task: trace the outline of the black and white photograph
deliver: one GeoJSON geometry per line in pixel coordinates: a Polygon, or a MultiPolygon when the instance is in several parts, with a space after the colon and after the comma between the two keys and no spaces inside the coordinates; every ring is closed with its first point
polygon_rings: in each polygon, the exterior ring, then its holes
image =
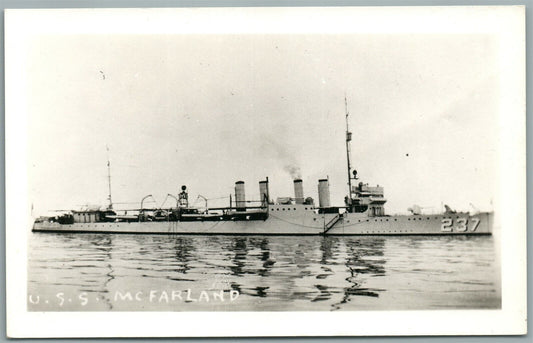
{"type": "Polygon", "coordinates": [[[6,221],[8,298],[8,329],[13,337],[186,336],[457,334],[525,334],[525,203],[525,112],[524,7],[309,8],[239,8],[31,10],[6,10],[6,221]],[[196,321],[192,324],[155,329],[173,320],[196,321]],[[22,317],[44,319],[33,328],[23,324],[22,317]],[[213,322],[210,330],[199,325],[198,314],[213,322]],[[92,323],[92,329],[71,326],[86,318],[92,323]],[[232,328],[223,323],[237,319],[250,324],[232,328]],[[126,332],[124,322],[149,324],[126,332]],[[359,320],[364,326],[341,326],[359,320]],[[270,328],[260,324],[272,319],[270,328]]]}

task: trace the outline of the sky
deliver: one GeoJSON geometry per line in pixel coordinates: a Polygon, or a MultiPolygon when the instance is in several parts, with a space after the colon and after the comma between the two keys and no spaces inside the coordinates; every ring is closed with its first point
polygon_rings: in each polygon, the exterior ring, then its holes
{"type": "Polygon", "coordinates": [[[305,196],[312,196],[318,204],[317,179],[329,177],[332,204],[342,206],[347,190],[345,138],[345,96],[347,100],[350,130],[353,134],[351,160],[362,182],[384,186],[387,213],[402,213],[415,203],[430,212],[440,210],[443,202],[458,210],[490,209],[497,194],[499,90],[497,41],[492,35],[472,34],[121,34],[39,35],[29,44],[27,78],[29,198],[37,214],[53,209],[70,209],[86,204],[107,205],[107,158],[111,163],[112,198],[117,207],[138,207],[142,197],[151,193],[157,201],[149,205],[160,206],[168,193],[176,195],[182,185],[187,185],[192,203],[201,195],[210,199],[210,206],[227,205],[236,181],[245,181],[248,200],[258,199],[258,182],[269,176],[271,197],[293,196],[292,178],[303,178],[305,196]]]}

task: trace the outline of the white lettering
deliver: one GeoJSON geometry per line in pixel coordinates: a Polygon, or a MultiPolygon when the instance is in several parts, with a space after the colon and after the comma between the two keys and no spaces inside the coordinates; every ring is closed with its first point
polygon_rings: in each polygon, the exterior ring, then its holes
{"type": "Polygon", "coordinates": [[[216,300],[217,298],[221,301],[224,301],[224,297],[223,296],[224,292],[225,291],[221,290],[217,293],[218,292],[214,292],[212,293],[213,297],[213,300],[216,300]]]}
{"type": "Polygon", "coordinates": [[[157,291],[155,290],[151,290],[149,294],[149,301],[152,302],[153,302],[153,301],[156,297],[156,295],[157,291]]]}
{"type": "Polygon", "coordinates": [[[64,293],[62,292],[58,293],[57,292],[56,296],[59,300],[60,298],[60,304],[58,305],[62,306],[63,305],[65,300],[64,297],[64,293]]]}
{"type": "Polygon", "coordinates": [[[233,301],[237,299],[239,295],[239,292],[236,290],[231,290],[230,293],[230,301],[233,301]]]}
{"type": "Polygon", "coordinates": [[[178,297],[181,301],[183,300],[181,296],[182,291],[177,290],[173,290],[175,291],[172,291],[171,296],[172,301],[175,301],[178,297]]]}
{"type": "Polygon", "coordinates": [[[162,291],[161,295],[159,299],[159,302],[162,302],[164,300],[167,304],[169,301],[168,295],[166,291],[162,291]]]}
{"type": "Polygon", "coordinates": [[[200,303],[205,297],[205,301],[208,302],[209,302],[209,297],[206,291],[201,291],[199,298],[200,303]]]}
{"type": "Polygon", "coordinates": [[[87,295],[89,295],[85,292],[82,292],[78,297],[81,301],[81,305],[83,306],[87,305],[88,301],[87,295]]]}
{"type": "Polygon", "coordinates": [[[121,301],[127,300],[131,301],[133,300],[132,295],[129,291],[124,294],[119,291],[116,291],[115,294],[114,301],[117,301],[119,297],[121,301]]]}
{"type": "Polygon", "coordinates": [[[189,301],[195,302],[198,300],[196,299],[191,298],[191,289],[187,289],[187,296],[186,300],[189,301]]]}
{"type": "Polygon", "coordinates": [[[29,299],[30,303],[34,304],[38,304],[40,301],[40,296],[37,296],[36,300],[33,299],[33,295],[29,295],[29,299]]]}

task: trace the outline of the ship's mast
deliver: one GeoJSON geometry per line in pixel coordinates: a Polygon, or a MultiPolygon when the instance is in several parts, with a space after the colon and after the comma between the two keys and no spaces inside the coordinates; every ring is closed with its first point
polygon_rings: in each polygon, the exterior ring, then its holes
{"type": "Polygon", "coordinates": [[[345,106],[346,128],[346,142],[347,164],[347,169],[348,183],[349,189],[348,196],[351,202],[352,189],[351,184],[351,173],[350,154],[350,150],[351,132],[349,131],[349,127],[348,120],[349,114],[347,106],[347,102],[346,95],[345,96],[345,106]]]}
{"type": "Polygon", "coordinates": [[[113,209],[113,206],[111,192],[111,177],[110,168],[109,149],[107,145],[106,144],[107,156],[107,160],[108,178],[108,188],[109,192],[108,197],[109,202],[108,209],[111,210],[113,209]]]}

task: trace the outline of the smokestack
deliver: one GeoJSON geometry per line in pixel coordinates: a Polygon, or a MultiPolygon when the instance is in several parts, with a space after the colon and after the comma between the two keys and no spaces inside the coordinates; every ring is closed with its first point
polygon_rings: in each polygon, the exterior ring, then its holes
{"type": "Polygon", "coordinates": [[[261,181],[259,181],[259,189],[260,199],[262,206],[265,206],[269,201],[269,196],[268,181],[268,177],[267,180],[261,181]]]}
{"type": "Polygon", "coordinates": [[[304,182],[300,179],[295,179],[294,182],[294,188],[295,200],[296,204],[303,204],[304,202],[303,183],[304,182]]]}
{"type": "Polygon", "coordinates": [[[328,179],[320,179],[318,184],[319,202],[319,207],[330,207],[330,200],[329,183],[328,179]]]}
{"type": "Polygon", "coordinates": [[[236,207],[237,211],[245,211],[246,206],[245,195],[245,185],[244,181],[237,181],[235,184],[235,197],[236,207]]]}

